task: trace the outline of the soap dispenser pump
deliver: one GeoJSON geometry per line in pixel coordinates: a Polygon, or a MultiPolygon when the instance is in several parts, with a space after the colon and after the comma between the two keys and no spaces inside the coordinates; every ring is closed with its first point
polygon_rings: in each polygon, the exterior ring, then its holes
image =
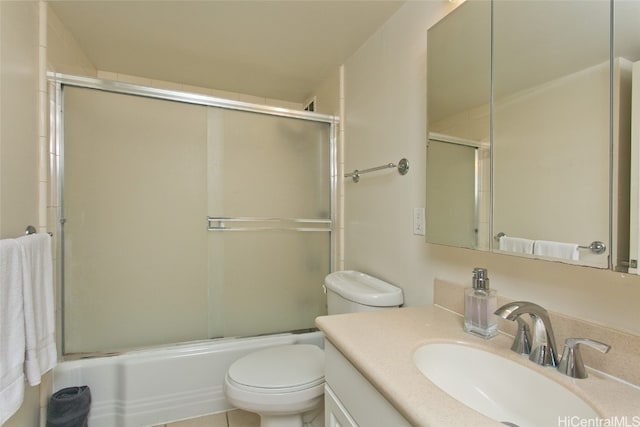
{"type": "Polygon", "coordinates": [[[464,330],[487,339],[494,337],[498,333],[497,324],[497,317],[494,313],[497,308],[497,291],[490,289],[488,274],[486,268],[474,268],[472,282],[472,287],[465,290],[465,307],[464,330]]]}

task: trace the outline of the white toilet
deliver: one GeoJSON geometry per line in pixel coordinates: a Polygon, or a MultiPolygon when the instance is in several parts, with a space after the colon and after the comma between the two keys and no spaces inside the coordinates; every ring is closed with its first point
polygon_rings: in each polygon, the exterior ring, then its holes
{"type": "MultiPolygon", "coordinates": [[[[259,414],[261,420],[260,427],[299,427],[324,424],[312,422],[323,415],[324,369],[324,353],[319,347],[307,344],[295,344],[272,347],[252,353],[239,359],[232,364],[227,372],[224,387],[228,402],[238,408],[259,414]]],[[[325,288],[327,295],[328,314],[334,314],[378,310],[400,306],[403,302],[402,290],[393,285],[363,273],[352,271],[340,271],[329,274],[325,279],[325,288]]]]}

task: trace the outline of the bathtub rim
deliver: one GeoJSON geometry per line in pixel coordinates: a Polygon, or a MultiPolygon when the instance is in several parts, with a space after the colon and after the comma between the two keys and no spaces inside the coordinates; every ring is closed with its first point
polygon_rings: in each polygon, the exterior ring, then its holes
{"type": "Polygon", "coordinates": [[[325,336],[319,329],[315,328],[311,328],[280,332],[245,336],[219,337],[196,340],[154,345],[93,352],[61,354],[58,358],[58,363],[70,362],[91,359],[116,357],[121,356],[143,356],[151,353],[155,354],[162,353],[166,351],[191,353],[200,350],[208,349],[212,345],[224,346],[227,345],[248,345],[256,341],[282,337],[287,337],[299,335],[314,335],[325,336]]]}

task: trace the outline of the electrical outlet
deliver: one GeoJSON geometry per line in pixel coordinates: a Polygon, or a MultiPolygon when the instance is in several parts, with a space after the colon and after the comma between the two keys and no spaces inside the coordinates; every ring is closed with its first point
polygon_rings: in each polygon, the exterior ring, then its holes
{"type": "Polygon", "coordinates": [[[425,236],[425,208],[414,208],[413,213],[413,234],[418,235],[425,236]]]}

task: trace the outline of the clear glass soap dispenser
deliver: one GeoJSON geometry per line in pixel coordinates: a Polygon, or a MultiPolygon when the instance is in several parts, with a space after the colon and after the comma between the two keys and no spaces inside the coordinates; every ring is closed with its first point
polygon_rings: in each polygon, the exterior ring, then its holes
{"type": "Polygon", "coordinates": [[[498,333],[497,324],[497,317],[494,313],[497,309],[497,292],[490,289],[488,273],[486,269],[482,268],[474,268],[472,282],[472,287],[465,290],[465,307],[464,330],[487,339],[494,337],[498,333]]]}

